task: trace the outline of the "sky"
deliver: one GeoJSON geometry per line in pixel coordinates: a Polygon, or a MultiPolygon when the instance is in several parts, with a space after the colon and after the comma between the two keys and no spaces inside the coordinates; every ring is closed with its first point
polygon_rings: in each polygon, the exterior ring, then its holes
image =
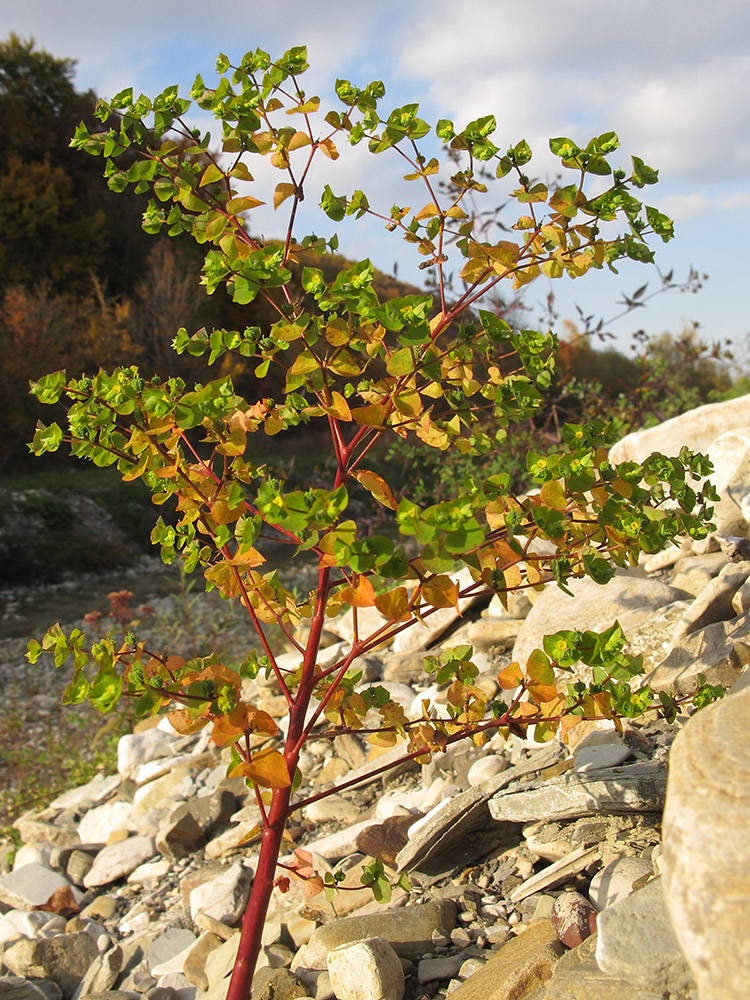
{"type": "MultiPolygon", "coordinates": [[[[319,0],[225,0],[212,6],[204,0],[75,0],[2,0],[5,35],[12,31],[56,56],[76,59],[75,86],[107,98],[128,86],[152,96],[175,82],[186,96],[197,72],[211,85],[219,51],[236,63],[245,51],[259,47],[276,57],[293,45],[307,44],[310,69],[302,80],[306,91],[337,107],[333,84],[341,76],[361,86],[377,78],[386,84],[385,109],[419,101],[421,116],[431,123],[449,117],[459,125],[491,112],[499,124],[492,141],[503,148],[525,138],[536,154],[527,169],[532,177],[551,179],[555,163],[546,145],[550,137],[567,136],[583,146],[591,137],[614,129],[622,143],[615,162],[629,169],[631,153],[659,170],[660,184],[640,192],[647,202],[675,219],[675,239],[667,244],[652,238],[658,268],[681,283],[692,269],[708,276],[697,293],[673,292],[656,296],[647,306],[617,320],[623,297],[648,281],[647,296],[661,285],[656,269],[626,261],[617,276],[598,270],[577,281],[538,279],[525,292],[529,326],[535,323],[551,290],[560,319],[576,319],[577,309],[605,320],[619,348],[627,350],[633,330],[677,333],[694,321],[707,342],[731,341],[738,358],[750,364],[747,233],[750,229],[750,4],[745,0],[717,0],[701,6],[681,0],[632,0],[622,6],[599,0],[422,0],[319,0]]],[[[311,183],[329,183],[338,195],[362,187],[372,203],[388,209],[392,203],[411,204],[416,195],[402,179],[396,158],[372,157],[362,146],[348,149],[311,183]]],[[[415,256],[408,246],[374,222],[346,221],[340,232],[341,250],[351,257],[368,257],[387,273],[397,264],[399,277],[419,282],[415,256]]],[[[251,227],[267,237],[280,236],[283,221],[266,207],[253,213],[251,227]]],[[[316,198],[308,197],[304,209],[319,235],[331,236],[335,225],[315,213],[316,198]]],[[[507,189],[499,185],[494,203],[502,203],[507,189]]]]}

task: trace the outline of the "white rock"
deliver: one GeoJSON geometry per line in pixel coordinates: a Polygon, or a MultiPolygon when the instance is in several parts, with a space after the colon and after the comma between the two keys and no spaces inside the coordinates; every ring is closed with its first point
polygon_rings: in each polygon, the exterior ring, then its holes
{"type": "Polygon", "coordinates": [[[90,808],[102,802],[115,792],[121,783],[120,775],[108,775],[98,774],[90,781],[83,785],[68,790],[57,797],[50,804],[50,808],[57,808],[61,809],[76,808],[88,804],[90,808]]]}
{"type": "Polygon", "coordinates": [[[601,911],[630,896],[632,892],[646,882],[653,874],[653,869],[650,863],[639,857],[624,856],[614,860],[598,872],[591,881],[589,888],[589,898],[597,910],[601,911]]]}
{"type": "Polygon", "coordinates": [[[378,822],[374,819],[357,822],[351,825],[322,838],[313,841],[307,844],[305,849],[318,854],[329,861],[343,858],[357,851],[356,840],[358,835],[366,829],[378,822]]]}
{"type": "Polygon", "coordinates": [[[23,937],[30,938],[36,937],[40,929],[52,919],[54,915],[41,911],[31,911],[14,909],[0,917],[0,945],[7,942],[23,937]]]}
{"type": "Polygon", "coordinates": [[[573,771],[581,772],[593,771],[604,768],[614,767],[631,757],[632,751],[618,736],[612,736],[607,740],[600,743],[585,743],[579,747],[574,759],[573,771]]]}
{"type": "Polygon", "coordinates": [[[500,754],[487,754],[474,762],[469,769],[467,775],[468,783],[470,787],[479,787],[488,780],[506,769],[508,762],[506,757],[500,754]]]}
{"type": "Polygon", "coordinates": [[[136,769],[145,763],[168,754],[171,746],[175,743],[178,738],[177,734],[165,732],[157,727],[143,732],[124,735],[118,742],[118,772],[123,779],[132,778],[136,769]]]}
{"type": "Polygon", "coordinates": [[[148,881],[161,878],[169,872],[171,865],[170,859],[163,858],[159,860],[150,862],[140,865],[127,876],[127,884],[142,884],[148,881]]]}
{"type": "Polygon", "coordinates": [[[230,926],[237,922],[242,915],[250,891],[251,881],[251,872],[238,862],[228,867],[222,874],[196,887],[189,895],[191,917],[195,921],[198,913],[202,912],[215,919],[230,926]]]}
{"type": "Polygon", "coordinates": [[[50,867],[51,850],[38,844],[22,844],[16,853],[13,862],[12,871],[18,869],[32,863],[37,863],[48,868],[50,867]]]}
{"type": "Polygon", "coordinates": [[[84,878],[84,887],[90,888],[111,883],[131,873],[140,865],[155,855],[154,837],[149,836],[135,836],[106,846],[97,854],[93,865],[84,878]]]}
{"type": "Polygon", "coordinates": [[[55,893],[66,891],[75,902],[79,902],[83,895],[62,875],[47,868],[36,861],[19,868],[0,878],[0,900],[16,909],[29,909],[45,905],[55,893]]]}
{"type": "Polygon", "coordinates": [[[118,800],[95,807],[85,814],[78,827],[78,834],[82,843],[94,844],[107,842],[112,834],[119,831],[129,831],[134,809],[133,804],[118,800]]]}
{"type": "Polygon", "coordinates": [[[437,958],[421,960],[418,965],[418,980],[420,984],[442,979],[450,979],[457,975],[461,965],[461,959],[454,956],[448,956],[437,958]]]}
{"type": "Polygon", "coordinates": [[[402,1000],[405,984],[402,965],[392,946],[384,938],[372,937],[339,946],[330,951],[327,957],[327,965],[331,986],[337,1000],[402,1000]]]}
{"type": "Polygon", "coordinates": [[[184,764],[190,764],[193,759],[193,754],[184,754],[168,757],[159,757],[151,760],[146,763],[135,766],[131,776],[137,785],[141,785],[169,772],[174,768],[184,764]]]}

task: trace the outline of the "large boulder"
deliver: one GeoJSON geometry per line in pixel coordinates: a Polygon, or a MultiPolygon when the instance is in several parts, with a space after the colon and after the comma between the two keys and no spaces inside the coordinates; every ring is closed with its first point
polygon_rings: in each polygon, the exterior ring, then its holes
{"type": "Polygon", "coordinates": [[[747,779],[750,768],[750,743],[747,738],[747,721],[750,710],[750,688],[743,689],[693,715],[677,737],[671,751],[668,786],[663,825],[663,869],[667,904],[675,931],[699,987],[700,996],[714,1000],[734,1000],[747,994],[750,977],[750,950],[747,946],[747,929],[750,922],[750,850],[746,833],[750,827],[750,790],[747,779]]]}

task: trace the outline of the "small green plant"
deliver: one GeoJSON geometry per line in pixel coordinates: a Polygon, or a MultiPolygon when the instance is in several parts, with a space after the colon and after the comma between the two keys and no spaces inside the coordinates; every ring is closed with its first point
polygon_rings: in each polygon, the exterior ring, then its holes
{"type": "MultiPolygon", "coordinates": [[[[153,100],[124,91],[98,109],[102,132],[79,128],[72,145],[104,160],[109,187],[153,193],[143,221],[147,232],[189,233],[207,249],[202,281],[209,295],[222,286],[239,305],[264,297],[277,318],[268,328],[178,330],[174,348],[214,363],[228,352],[253,370],[260,392],[252,403],[238,395],[229,376],[188,387],[179,378],[145,378],[135,366],[75,379],[57,371],[32,385],[41,402],[66,404],[67,422],[38,426],[31,449],[39,455],[68,443],[73,454],[148,484],[155,504],[177,512],[158,520],[151,536],[167,564],[180,557],[188,571],[201,568],[207,585],[244,608],[258,642],[236,671],[212,656],[189,659],[147,646],[134,635],[90,643],[79,629],[67,635],[56,625],[28,649],[31,661],[50,651],[58,668],[72,657],[73,674],[63,699],[109,711],[126,696],[140,717],[166,710],[176,730],[188,734],[210,724],[214,742],[229,751],[229,775],[246,777],[261,812],[259,857],[229,993],[230,1000],[249,997],[270,895],[292,875],[314,880],[304,851],[282,876],[276,867],[287,821],[309,799],[298,796],[300,754],[313,729],[327,739],[353,732],[420,762],[467,737],[480,746],[497,730],[534,728],[538,741],[566,731],[580,719],[639,715],[652,700],[648,689],[632,690],[641,662],[626,654],[619,625],[599,634],[559,633],[528,659],[499,674],[503,697],[491,701],[478,685],[470,645],[425,659],[425,669],[448,690],[449,719],[438,719],[427,703],[418,718],[408,718],[381,687],[358,690],[357,658],[462,599],[495,590],[503,599],[515,591],[588,575],[599,583],[680,535],[705,537],[713,492],[690,485],[710,471],[706,460],[689,452],[613,466],[606,455],[613,434],[604,421],[568,425],[558,453],[528,452],[525,465],[538,491],[519,500],[509,489],[508,473],[482,471],[507,428],[535,413],[553,373],[555,337],[550,333],[516,329],[482,304],[502,282],[520,289],[540,275],[576,278],[624,258],[651,261],[646,237],[672,238],[672,222],[633,193],[656,182],[658,173],[635,156],[627,170],[609,165],[619,141],[611,131],[582,146],[565,137],[549,141],[565,175],[558,185],[529,182],[525,169],[533,154],[523,139],[504,149],[494,144],[495,118],[489,115],[461,127],[443,119],[432,129],[414,103],[383,112],[384,84],[335,83],[340,106],[322,116],[320,99],[301,90],[307,52],[298,46],[275,61],[258,49],[234,67],[221,55],[215,87],[196,79],[191,98],[222,124],[218,138],[185,124],[190,102],[171,87],[153,100]],[[319,202],[331,222],[370,216],[411,244],[434,277],[434,292],[381,301],[373,288],[373,264],[362,259],[328,281],[317,266],[303,267],[301,295],[294,293],[291,265],[304,250],[323,255],[337,248],[337,238],[298,232],[300,204],[312,196],[311,165],[340,157],[338,145],[364,143],[375,157],[394,157],[414,186],[413,205],[373,206],[363,190],[338,194],[324,183],[319,202]],[[377,467],[379,448],[394,437],[473,457],[473,465],[449,495],[427,506],[395,492],[377,467]],[[313,420],[326,426],[334,465],[331,479],[305,489],[289,488],[257,458],[254,436],[283,437],[313,420]],[[464,204],[486,189],[477,167],[509,180],[519,218],[497,243],[482,238],[464,204]],[[267,195],[287,220],[283,241],[269,245],[251,234],[245,215],[259,204],[249,162],[265,156],[282,178],[267,195]],[[268,714],[241,699],[241,679],[273,675],[289,708],[284,739],[268,714]],[[290,546],[298,563],[312,562],[316,582],[309,594],[295,593],[264,567],[270,543],[290,546]],[[350,650],[324,669],[317,659],[326,619],[350,608],[355,633],[350,650]],[[459,158],[447,196],[437,188],[439,143],[459,158]],[[277,629],[299,657],[295,669],[281,669],[269,634],[277,629]],[[358,512],[368,505],[390,521],[391,532],[368,533],[358,512]],[[451,299],[444,276],[454,258],[461,260],[462,290],[451,299]],[[591,684],[565,682],[579,659],[593,667],[591,684]],[[262,395],[263,382],[284,386],[279,399],[262,395]],[[538,539],[554,543],[553,555],[539,554],[538,539]]],[[[381,899],[387,895],[381,866],[365,876],[381,899]]]]}

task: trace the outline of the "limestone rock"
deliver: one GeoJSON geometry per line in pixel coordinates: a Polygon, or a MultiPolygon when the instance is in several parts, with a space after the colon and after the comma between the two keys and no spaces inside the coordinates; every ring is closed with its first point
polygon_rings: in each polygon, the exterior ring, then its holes
{"type": "Polygon", "coordinates": [[[650,863],[639,857],[625,856],[615,859],[599,871],[592,880],[589,887],[589,897],[596,908],[600,911],[626,898],[634,891],[641,887],[653,874],[653,868],[650,863]]]}
{"type": "Polygon", "coordinates": [[[750,394],[718,403],[706,404],[663,422],[652,428],[637,431],[625,436],[610,449],[610,461],[616,464],[625,461],[641,462],[653,452],[676,456],[683,445],[687,445],[694,451],[705,453],[713,442],[726,432],[750,426],[750,394]]]}
{"type": "Polygon", "coordinates": [[[81,843],[102,843],[106,844],[113,833],[130,830],[134,808],[131,803],[120,800],[115,800],[96,807],[88,811],[79,824],[78,833],[81,843]]]}
{"type": "Polygon", "coordinates": [[[542,646],[543,635],[555,633],[561,629],[602,630],[618,619],[627,637],[636,631],[641,622],[662,606],[691,596],[684,592],[631,570],[618,572],[604,587],[587,578],[569,581],[572,598],[555,586],[548,586],[535,603],[523,624],[513,649],[513,658],[524,664],[532,650],[542,646]]]}
{"type": "Polygon", "coordinates": [[[327,957],[327,967],[332,988],[338,1000],[402,1000],[405,982],[403,969],[398,956],[388,941],[380,937],[372,937],[344,944],[330,951],[327,957]]]}
{"type": "Polygon", "coordinates": [[[84,879],[84,887],[90,888],[111,883],[127,875],[155,855],[154,837],[142,836],[136,836],[104,847],[96,856],[94,863],[84,879]]]}
{"type": "Polygon", "coordinates": [[[676,933],[703,996],[721,1000],[743,996],[750,981],[750,952],[747,946],[747,930],[750,923],[750,866],[748,862],[747,830],[750,826],[750,796],[746,779],[750,768],[750,744],[747,738],[747,721],[750,708],[750,689],[745,689],[705,708],[691,718],[673,744],[664,819],[662,864],[667,903],[676,933]]]}
{"type": "Polygon", "coordinates": [[[529,995],[531,991],[543,985],[550,976],[558,959],[564,950],[549,919],[533,922],[525,932],[510,940],[479,969],[450,994],[453,1000],[518,1000],[529,995]]]}
{"type": "Polygon", "coordinates": [[[189,901],[191,916],[194,921],[200,911],[225,924],[233,925],[241,918],[250,890],[252,878],[251,872],[239,862],[227,867],[222,874],[196,887],[190,894],[189,901]]]}
{"type": "Polygon", "coordinates": [[[647,812],[660,811],[664,801],[667,779],[666,766],[656,761],[588,772],[576,772],[532,783],[522,789],[512,787],[498,791],[489,802],[489,811],[494,819],[523,823],[540,819],[551,821],[607,813],[647,812]]]}
{"type": "Polygon", "coordinates": [[[328,954],[335,948],[353,941],[375,937],[383,938],[390,943],[399,957],[420,958],[431,946],[433,932],[441,931],[449,935],[456,922],[456,905],[452,900],[442,899],[423,904],[362,915],[355,915],[332,921],[316,929],[307,944],[299,951],[294,964],[294,968],[325,969],[328,954]]]}
{"type": "Polygon", "coordinates": [[[684,958],[668,916],[661,879],[653,879],[650,883],[631,895],[601,912],[598,918],[598,936],[596,956],[599,967],[607,973],[625,978],[655,990],[670,989],[677,992],[689,983],[691,978],[684,958]]]}
{"type": "Polygon", "coordinates": [[[691,634],[715,622],[726,621],[736,616],[733,602],[734,596],[750,576],[750,562],[743,561],[738,563],[728,563],[721,571],[699,594],[683,615],[675,630],[675,638],[691,634]]]}
{"type": "Polygon", "coordinates": [[[38,863],[31,863],[15,869],[10,873],[0,878],[0,901],[16,909],[33,909],[37,907],[45,907],[61,913],[59,906],[52,905],[53,896],[61,900],[61,893],[66,895],[70,906],[77,912],[81,895],[65,877],[38,863]]]}
{"type": "Polygon", "coordinates": [[[643,683],[648,685],[656,692],[671,689],[673,685],[676,697],[691,695],[695,689],[698,675],[704,673],[709,683],[729,687],[734,683],[747,660],[747,644],[750,640],[750,619],[744,616],[733,620],[714,623],[699,631],[679,639],[664,660],[643,678],[643,683]]]}
{"type": "Polygon", "coordinates": [[[64,1000],[69,999],[99,952],[93,937],[86,933],[66,933],[50,938],[22,939],[6,948],[3,955],[3,963],[8,970],[17,975],[31,978],[52,979],[61,989],[64,1000]]]}
{"type": "Polygon", "coordinates": [[[0,1000],[60,1000],[62,994],[58,986],[50,980],[40,980],[32,981],[21,977],[2,975],[0,979],[0,1000]]]}
{"type": "Polygon", "coordinates": [[[123,779],[133,778],[138,767],[152,760],[169,755],[172,747],[179,739],[176,734],[165,732],[155,727],[142,732],[124,735],[118,742],[118,772],[123,779]]]}

